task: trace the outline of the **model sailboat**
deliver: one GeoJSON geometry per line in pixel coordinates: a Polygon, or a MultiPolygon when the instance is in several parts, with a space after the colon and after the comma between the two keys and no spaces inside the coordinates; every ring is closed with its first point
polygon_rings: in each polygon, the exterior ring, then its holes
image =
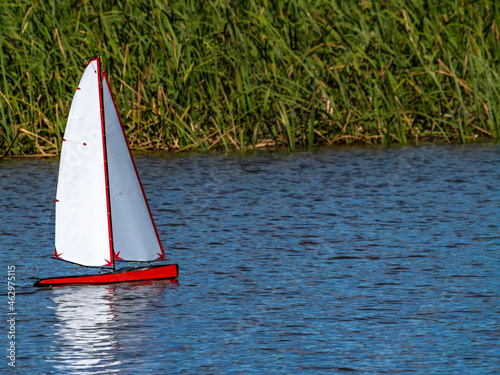
{"type": "Polygon", "coordinates": [[[35,286],[49,286],[63,284],[85,283],[96,284],[174,278],[178,276],[177,264],[131,267],[115,270],[118,261],[141,262],[164,260],[165,256],[147,200],[134,163],[110,88],[106,74],[101,72],[100,60],[98,56],[91,60],[86,68],[73,99],[63,140],[56,197],[55,254],[56,258],[80,265],[101,268],[103,272],[97,274],[50,278],[35,281],[35,286]]]}

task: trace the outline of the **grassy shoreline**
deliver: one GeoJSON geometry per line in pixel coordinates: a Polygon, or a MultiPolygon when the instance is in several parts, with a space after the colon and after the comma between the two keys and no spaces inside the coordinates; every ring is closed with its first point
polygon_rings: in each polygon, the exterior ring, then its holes
{"type": "Polygon", "coordinates": [[[102,3],[98,1],[30,2],[22,0],[13,5],[0,5],[0,155],[57,154],[74,90],[83,70],[85,57],[100,54],[110,79],[129,140],[134,149],[159,149],[171,151],[229,149],[241,150],[271,146],[289,148],[339,144],[406,144],[432,140],[467,143],[485,139],[499,140],[500,100],[500,7],[493,1],[445,1],[436,6],[430,1],[368,1],[346,2],[340,0],[286,1],[194,1],[131,0],[102,3]]]}

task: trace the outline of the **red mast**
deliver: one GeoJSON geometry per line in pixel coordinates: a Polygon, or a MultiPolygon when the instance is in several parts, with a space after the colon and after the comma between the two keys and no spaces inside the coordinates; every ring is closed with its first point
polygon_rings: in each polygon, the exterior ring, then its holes
{"type": "Polygon", "coordinates": [[[109,181],[108,167],[107,158],[106,135],[104,119],[105,119],[102,88],[102,80],[100,62],[100,56],[96,57],[98,78],[99,90],[99,95],[101,122],[102,135],[104,163],[105,184],[106,192],[107,212],[110,255],[109,260],[104,260],[108,263],[104,266],[112,266],[115,271],[115,264],[114,251],[112,229],[111,204],[110,200],[109,181]]]}

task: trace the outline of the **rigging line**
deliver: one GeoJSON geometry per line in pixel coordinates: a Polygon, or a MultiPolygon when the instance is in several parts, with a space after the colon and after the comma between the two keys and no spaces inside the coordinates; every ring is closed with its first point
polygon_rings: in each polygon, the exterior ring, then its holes
{"type": "MultiPolygon", "coordinates": [[[[39,248],[39,255],[35,274],[35,278],[34,282],[36,282],[38,274],[39,268],[43,247],[45,244],[46,236],[48,228],[49,221],[52,215],[52,211],[55,209],[56,196],[58,181],[57,177],[51,197],[52,204],[50,204],[50,209],[47,218],[45,226],[43,239],[41,244],[39,248]]],[[[60,156],[59,167],[58,171],[64,163],[67,155],[62,153],[63,145],[65,141],[63,137],[63,142],[61,143],[60,156]]],[[[66,124],[66,128],[69,126],[66,124]]]]}
{"type": "MultiPolygon", "coordinates": [[[[37,280],[38,272],[43,248],[45,243],[48,227],[49,221],[51,217],[54,206],[55,205],[51,203],[49,213],[47,214],[47,218],[44,231],[42,242],[39,247],[39,255],[35,274],[34,281],[35,283],[37,280]]],[[[57,180],[56,182],[53,191],[51,197],[53,203],[55,200],[57,185],[57,180]]]]}

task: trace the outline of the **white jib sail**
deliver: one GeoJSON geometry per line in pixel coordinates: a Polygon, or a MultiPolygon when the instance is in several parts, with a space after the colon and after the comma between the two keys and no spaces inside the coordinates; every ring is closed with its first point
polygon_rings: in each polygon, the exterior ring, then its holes
{"type": "Polygon", "coordinates": [[[85,71],[73,99],[67,123],[62,147],[56,198],[56,227],[55,231],[56,257],[72,262],[88,266],[97,266],[110,265],[112,261],[109,233],[109,225],[106,194],[103,139],[99,83],[99,63],[97,58],[90,62],[85,71]]]}
{"type": "Polygon", "coordinates": [[[106,75],[103,76],[103,92],[106,134],[108,169],[114,250],[116,259],[139,261],[148,261],[165,258],[160,244],[139,178],[137,173],[109,86],[106,75]]]}

